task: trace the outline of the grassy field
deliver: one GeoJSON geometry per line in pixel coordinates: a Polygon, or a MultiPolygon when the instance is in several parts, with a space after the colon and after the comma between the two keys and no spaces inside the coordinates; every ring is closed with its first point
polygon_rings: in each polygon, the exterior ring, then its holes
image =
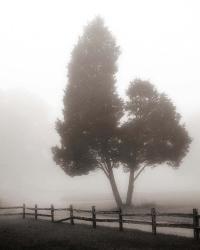
{"type": "Polygon", "coordinates": [[[167,249],[171,250],[176,249],[200,249],[200,241],[196,242],[192,239],[182,237],[165,235],[159,234],[155,237],[150,233],[137,230],[127,230],[124,232],[120,232],[114,228],[99,227],[95,230],[90,227],[92,226],[82,225],[76,225],[72,226],[66,223],[60,224],[56,224],[46,221],[36,221],[29,219],[22,220],[21,218],[0,218],[0,250],[18,250],[33,249],[50,250],[54,249],[59,250],[110,250],[150,249],[154,250],[161,249],[167,249]]]}

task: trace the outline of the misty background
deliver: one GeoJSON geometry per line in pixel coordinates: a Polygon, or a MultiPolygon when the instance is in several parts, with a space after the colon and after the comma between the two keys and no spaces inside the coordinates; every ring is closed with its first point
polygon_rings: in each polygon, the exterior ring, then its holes
{"type": "MultiPolygon", "coordinates": [[[[84,26],[97,15],[102,16],[110,30],[114,35],[122,52],[118,63],[117,86],[119,94],[123,97],[130,80],[138,77],[149,80],[156,86],[159,91],[164,91],[172,100],[181,114],[184,122],[193,140],[188,154],[178,170],[161,166],[154,169],[147,169],[137,181],[135,189],[137,202],[151,201],[160,202],[166,202],[176,200],[183,203],[194,202],[200,193],[200,153],[200,105],[199,90],[200,76],[199,72],[200,58],[200,37],[199,28],[200,18],[199,14],[200,6],[199,1],[161,1],[157,0],[123,1],[48,1],[44,0],[31,2],[23,0],[15,1],[8,0],[0,3],[0,125],[0,201],[16,203],[24,202],[53,203],[57,204],[69,201],[79,201],[112,199],[111,189],[105,176],[99,171],[80,177],[69,177],[52,161],[51,147],[60,142],[55,129],[55,122],[58,117],[62,117],[62,106],[63,91],[67,83],[67,67],[73,47],[82,33],[84,26]]],[[[116,178],[121,192],[125,194],[128,175],[120,169],[115,171],[116,178]]]]}

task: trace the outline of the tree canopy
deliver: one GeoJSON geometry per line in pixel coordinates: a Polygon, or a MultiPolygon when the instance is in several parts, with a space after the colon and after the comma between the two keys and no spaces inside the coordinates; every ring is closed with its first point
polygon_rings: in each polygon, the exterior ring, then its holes
{"type": "MultiPolygon", "coordinates": [[[[83,34],[79,39],[77,44],[74,48],[72,52],[71,60],[68,67],[68,83],[64,97],[64,108],[63,113],[64,121],[57,121],[57,130],[61,138],[61,147],[54,147],[53,150],[55,160],[63,169],[66,173],[72,176],[77,175],[86,174],[94,169],[99,168],[103,170],[107,177],[112,179],[112,188],[117,189],[114,181],[112,169],[115,165],[117,154],[117,127],[122,114],[122,102],[118,96],[115,87],[117,67],[117,60],[120,53],[120,50],[109,30],[105,27],[102,19],[98,17],[91,22],[85,29],[83,34]]],[[[118,194],[118,201],[121,202],[118,194]]]]}
{"type": "Polygon", "coordinates": [[[127,91],[128,100],[126,103],[125,108],[127,112],[127,120],[121,127],[121,138],[122,138],[120,154],[121,161],[130,171],[129,185],[127,197],[127,202],[129,206],[132,199],[133,185],[135,180],[142,172],[146,166],[157,166],[164,163],[173,167],[178,167],[188,151],[191,140],[185,127],[181,122],[181,117],[170,99],[164,93],[159,93],[153,85],[150,82],[137,79],[135,81],[131,82],[127,91]]]}
{"type": "Polygon", "coordinates": [[[114,177],[113,169],[123,165],[129,170],[130,174],[127,197],[127,204],[131,203],[134,182],[146,166],[150,166],[165,163],[174,167],[180,166],[181,161],[188,151],[189,145],[191,141],[185,127],[181,122],[180,117],[170,99],[164,93],[159,93],[151,83],[137,79],[131,83],[127,91],[128,102],[125,102],[120,99],[116,91],[116,86],[117,60],[120,54],[120,50],[114,38],[106,26],[101,18],[97,17],[85,27],[83,35],[79,39],[72,52],[71,58],[68,68],[68,83],[64,93],[63,104],[64,104],[63,115],[63,120],[58,120],[56,124],[56,128],[61,140],[61,145],[52,148],[54,159],[68,175],[73,176],[86,174],[96,169],[100,169],[104,172],[110,183],[117,205],[121,207],[122,201],[114,177]],[[123,117],[127,119],[120,119],[123,117]]]}
{"type": "Polygon", "coordinates": [[[128,113],[128,120],[121,126],[123,140],[121,153],[124,158],[124,163],[129,164],[135,162],[136,165],[144,163],[148,165],[152,165],[166,163],[174,167],[178,167],[180,164],[182,159],[188,151],[188,147],[191,141],[185,127],[181,122],[181,117],[170,99],[164,94],[158,92],[150,82],[137,79],[131,83],[127,91],[128,100],[125,107],[125,108],[128,113]]]}

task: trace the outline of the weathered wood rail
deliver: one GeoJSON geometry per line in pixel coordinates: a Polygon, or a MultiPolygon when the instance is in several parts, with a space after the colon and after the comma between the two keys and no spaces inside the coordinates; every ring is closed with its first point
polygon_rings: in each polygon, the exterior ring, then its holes
{"type": "Polygon", "coordinates": [[[160,213],[154,208],[151,209],[150,213],[123,213],[123,209],[113,210],[96,210],[95,206],[92,206],[90,210],[82,209],[75,209],[71,204],[69,208],[56,208],[52,205],[48,208],[42,208],[37,206],[37,204],[33,207],[28,207],[24,204],[20,206],[0,207],[0,217],[1,216],[21,215],[24,220],[28,216],[33,216],[36,220],[40,217],[49,217],[52,222],[58,223],[66,221],[70,221],[71,225],[75,225],[75,220],[79,220],[92,222],[93,228],[96,228],[98,223],[104,222],[109,223],[119,223],[119,230],[122,231],[124,230],[124,224],[135,224],[150,225],[152,228],[152,234],[155,235],[157,234],[157,228],[162,227],[177,228],[192,229],[193,231],[194,239],[197,240],[199,239],[200,227],[199,222],[200,216],[196,208],[193,209],[192,213],[160,213]],[[162,217],[161,218],[165,217],[188,218],[192,219],[191,223],[179,222],[181,223],[163,222],[159,222],[158,218],[162,217]],[[65,218],[55,220],[55,211],[66,211],[69,215],[65,218]],[[3,210],[16,210],[13,212],[1,212],[3,210]],[[80,212],[82,214],[89,214],[90,216],[85,217],[84,215],[79,216],[80,212]],[[115,216],[111,218],[107,218],[106,215],[112,215],[115,216]],[[97,218],[98,215],[104,216],[106,218],[97,218]],[[40,211],[47,211],[50,213],[46,214],[40,211]],[[141,220],[137,218],[143,218],[141,220]]]}

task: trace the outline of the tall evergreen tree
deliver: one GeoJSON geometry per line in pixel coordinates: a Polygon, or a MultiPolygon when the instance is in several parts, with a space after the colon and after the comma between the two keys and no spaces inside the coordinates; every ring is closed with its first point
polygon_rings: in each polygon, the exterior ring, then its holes
{"type": "Polygon", "coordinates": [[[118,124],[122,114],[122,102],[116,93],[115,84],[116,80],[115,76],[117,71],[117,62],[120,52],[119,48],[116,44],[115,40],[107,28],[101,18],[97,17],[90,23],[86,26],[83,34],[79,39],[77,44],[72,51],[71,60],[68,67],[68,84],[65,91],[64,98],[63,120],[58,120],[56,127],[61,139],[61,146],[57,146],[52,149],[56,163],[60,165],[67,174],[73,176],[86,174],[98,168],[102,170],[110,182],[117,205],[121,207],[122,201],[114,177],[113,168],[118,166],[118,157],[119,153],[118,146],[118,124]]]}

